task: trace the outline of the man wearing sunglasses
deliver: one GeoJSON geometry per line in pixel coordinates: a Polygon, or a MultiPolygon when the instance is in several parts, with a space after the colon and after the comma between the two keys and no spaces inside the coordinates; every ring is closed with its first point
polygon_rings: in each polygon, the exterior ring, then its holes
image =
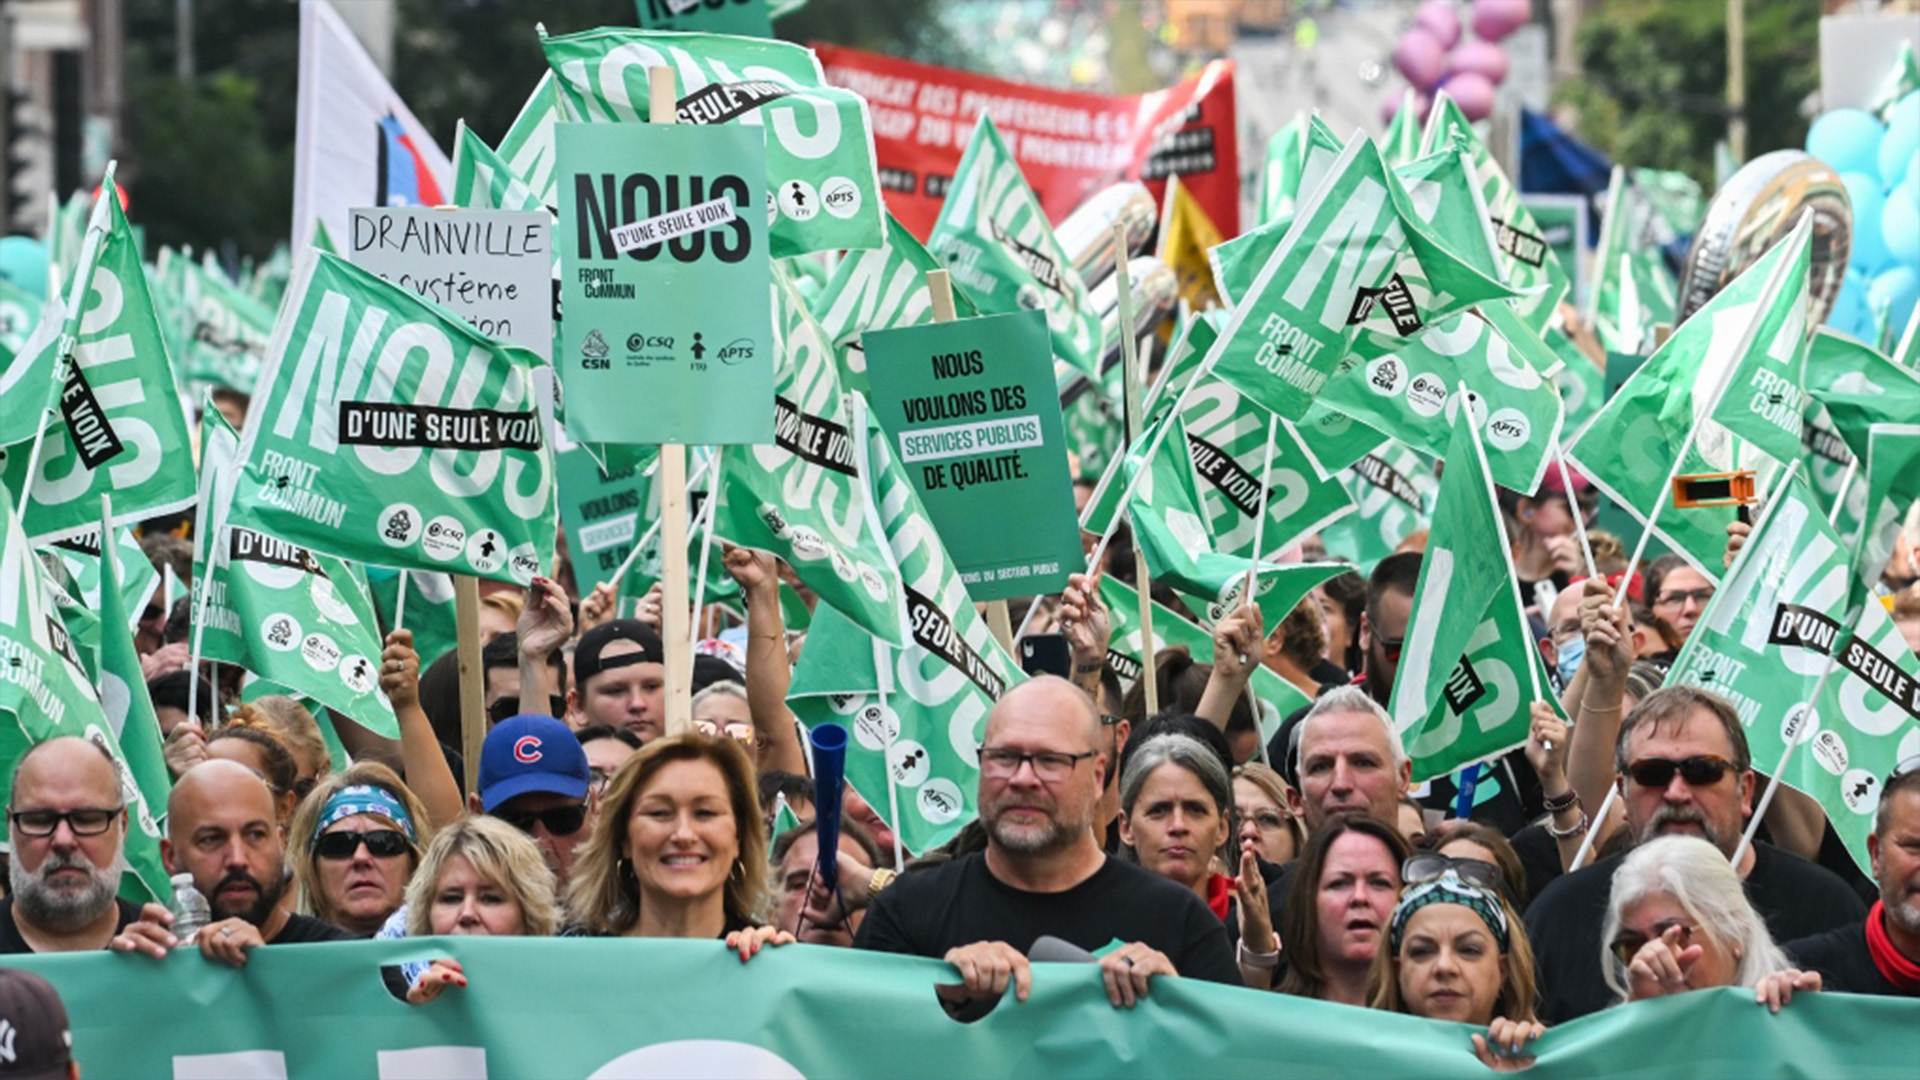
{"type": "Polygon", "coordinates": [[[70,736],[51,739],[28,750],[15,768],[8,811],[11,834],[10,895],[0,902],[0,954],[97,950],[139,916],[138,906],[115,898],[122,876],[121,854],[129,822],[116,768],[106,750],[89,740],[70,736]]]}
{"type": "Polygon", "coordinates": [[[986,849],[901,878],[877,895],[855,939],[859,948],[946,959],[960,975],[961,986],[941,988],[942,1000],[963,1020],[983,1015],[1009,988],[1024,1002],[1033,982],[1028,953],[1042,937],[1054,937],[1089,953],[1097,949],[1110,1002],[1128,1009],[1147,993],[1150,978],[1180,975],[1243,985],[1224,927],[1194,892],[1105,854],[1093,830],[1107,762],[1098,713],[1086,693],[1059,676],[1045,675],[1016,686],[994,704],[980,749],[979,815],[988,837],[986,849]]]}
{"type": "MultiPolygon", "coordinates": [[[[1669,686],[1647,695],[1623,721],[1615,752],[1615,770],[1629,835],[1636,844],[1674,833],[1704,838],[1732,858],[1753,805],[1755,782],[1744,727],[1732,704],[1716,695],[1690,686],[1669,686]]],[[[1538,965],[1544,1019],[1555,1024],[1602,1009],[1612,1000],[1602,973],[1601,925],[1607,910],[1614,872],[1626,856],[1617,854],[1553,881],[1534,901],[1525,914],[1538,965]]],[[[1736,866],[1755,909],[1759,911],[1776,941],[1791,941],[1865,918],[1865,905],[1855,891],[1830,870],[1756,840],[1736,866]]]]}
{"type": "Polygon", "coordinates": [[[559,720],[543,715],[521,715],[502,720],[489,731],[483,744],[476,792],[470,796],[470,808],[510,823],[533,839],[556,878],[557,889],[563,895],[569,880],[576,845],[586,837],[598,809],[598,789],[593,786],[587,754],[572,730],[559,720]]]}

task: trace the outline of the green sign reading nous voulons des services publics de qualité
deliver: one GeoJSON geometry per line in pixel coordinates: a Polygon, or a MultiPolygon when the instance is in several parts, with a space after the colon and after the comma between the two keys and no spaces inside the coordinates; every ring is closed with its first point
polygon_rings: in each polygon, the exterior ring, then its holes
{"type": "Polygon", "coordinates": [[[774,386],[764,181],[764,135],[761,127],[623,124],[558,124],[562,333],[556,365],[564,392],[567,432],[578,442],[729,444],[772,442],[774,433],[774,386]]]}
{"type": "Polygon", "coordinates": [[[864,339],[875,410],[974,600],[992,600],[1057,592],[1081,563],[1079,530],[1073,509],[1061,417],[1054,386],[1047,324],[1039,312],[1025,312],[866,333],[864,339]]]}

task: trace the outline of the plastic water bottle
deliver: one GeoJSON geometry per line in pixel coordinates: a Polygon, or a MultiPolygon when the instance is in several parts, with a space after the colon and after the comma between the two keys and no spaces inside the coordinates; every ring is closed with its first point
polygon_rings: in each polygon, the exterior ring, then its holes
{"type": "Polygon", "coordinates": [[[171,929],[178,939],[181,947],[194,944],[198,932],[211,921],[210,904],[194,885],[191,873],[175,874],[171,879],[174,890],[172,909],[174,920],[171,929]]]}

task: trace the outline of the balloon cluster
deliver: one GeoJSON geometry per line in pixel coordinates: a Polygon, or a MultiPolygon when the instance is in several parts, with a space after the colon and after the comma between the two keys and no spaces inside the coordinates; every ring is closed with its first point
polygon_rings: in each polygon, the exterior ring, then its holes
{"type": "MultiPolygon", "coordinates": [[[[1508,74],[1509,60],[1499,42],[1529,21],[1531,10],[1530,0],[1471,0],[1469,14],[1472,38],[1464,38],[1459,6],[1454,0],[1425,0],[1418,7],[1412,24],[1402,33],[1392,53],[1393,64],[1416,90],[1415,107],[1424,115],[1436,90],[1444,88],[1471,121],[1483,119],[1492,112],[1496,89],[1508,74]]],[[[1384,107],[1388,120],[1399,109],[1402,95],[1396,91],[1384,107]]]]}
{"type": "Polygon", "coordinates": [[[1872,343],[1885,325],[1896,337],[1907,324],[1920,297],[1920,90],[1902,96],[1881,118],[1860,109],[1837,109],[1820,116],[1810,128],[1805,149],[1840,173],[1851,203],[1853,225],[1850,264],[1828,325],[1872,343]]]}

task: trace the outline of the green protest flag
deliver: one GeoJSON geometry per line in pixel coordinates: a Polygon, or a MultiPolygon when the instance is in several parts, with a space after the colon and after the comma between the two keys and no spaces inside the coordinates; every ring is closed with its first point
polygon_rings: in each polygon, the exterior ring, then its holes
{"type": "MultiPolygon", "coordinates": [[[[18,350],[6,359],[0,370],[0,401],[7,402],[7,408],[0,410],[0,447],[29,442],[43,429],[55,423],[57,415],[52,410],[60,386],[56,372],[63,330],[67,324],[65,303],[55,294],[40,310],[40,316],[18,350]]],[[[24,455],[28,451],[23,448],[14,452],[24,455]]]]}
{"type": "Polygon", "coordinates": [[[540,79],[496,148],[496,154],[513,174],[524,182],[536,200],[545,206],[558,208],[557,166],[553,141],[553,130],[561,115],[560,93],[553,71],[543,71],[540,79]]]}
{"type": "Polygon", "coordinates": [[[1493,303],[1436,324],[1396,353],[1361,364],[1355,356],[1329,381],[1319,403],[1357,419],[1435,457],[1446,454],[1462,385],[1470,398],[1475,422],[1481,426],[1493,482],[1528,494],[1537,490],[1560,438],[1564,409],[1558,390],[1543,376],[1561,362],[1507,304],[1493,303]]]}
{"type": "Polygon", "coordinates": [[[378,682],[378,666],[383,644],[372,603],[345,563],[252,528],[226,523],[222,510],[233,496],[240,438],[216,410],[208,409],[202,420],[203,471],[201,489],[210,526],[196,541],[193,587],[199,651],[206,658],[235,665],[341,712],[376,734],[397,739],[400,731],[391,704],[378,682]]]}
{"type": "Polygon", "coordinates": [[[966,290],[982,314],[1006,314],[1039,309],[1047,318],[1055,357],[1096,379],[1103,343],[1099,314],[1088,301],[1088,289],[1055,235],[1033,191],[987,113],[982,111],[929,237],[928,250],[949,267],[955,283],[966,290]]]}
{"type": "MultiPolygon", "coordinates": [[[[1868,347],[1824,328],[1815,335],[1808,362],[1807,389],[1851,458],[1858,461],[1856,490],[1835,493],[1838,499],[1821,499],[1830,509],[1837,502],[1850,527],[1836,532],[1849,543],[1849,564],[1860,590],[1871,593],[1892,555],[1897,533],[1911,506],[1920,498],[1920,389],[1920,373],[1899,366],[1868,347]]],[[[1830,445],[1815,435],[1806,458],[1811,462],[1830,445]]]]}
{"type": "Polygon", "coordinates": [[[44,303],[40,298],[17,287],[4,279],[0,279],[0,364],[21,351],[35,327],[39,324],[44,303]]]}
{"type": "Polygon", "coordinates": [[[95,529],[101,494],[111,494],[118,525],[186,508],[194,498],[194,477],[185,418],[179,406],[174,378],[134,237],[116,198],[103,198],[97,205],[74,271],[64,324],[53,358],[61,422],[48,425],[31,479],[28,475],[30,449],[9,450],[0,472],[21,506],[21,520],[36,544],[95,529]]]}
{"type": "MultiPolygon", "coordinates": [[[[826,84],[817,56],[802,46],[780,41],[713,34],[604,28],[542,40],[565,119],[593,122],[647,122],[649,68],[669,66],[678,78],[678,122],[695,125],[735,124],[765,130],[765,168],[754,188],[768,192],[770,254],[777,258],[813,251],[876,248],[885,241],[885,216],[866,101],[858,93],[826,84]]],[[[503,142],[502,154],[539,193],[535,175],[520,167],[503,142]]]]}
{"type": "Polygon", "coordinates": [[[1800,412],[1806,405],[1803,391],[1806,246],[1802,241],[1779,243],[1697,311],[1621,386],[1568,449],[1567,456],[1610,499],[1644,525],[1658,515],[1653,534],[1712,582],[1721,577],[1727,524],[1736,519],[1735,507],[1694,507],[1669,515],[1658,510],[1670,499],[1669,476],[1730,471],[1738,467],[1736,438],[1764,438],[1763,450],[1775,459],[1796,460],[1801,454],[1800,412]],[[1797,284],[1784,272],[1799,268],[1797,284]]]}
{"type": "Polygon", "coordinates": [[[1400,105],[1388,125],[1380,141],[1383,156],[1391,166],[1396,166],[1410,162],[1421,156],[1422,119],[1415,106],[1416,91],[1409,86],[1403,93],[1400,105]]]}
{"type": "Polygon", "coordinates": [[[274,313],[266,304],[250,296],[217,271],[163,252],[163,277],[171,267],[176,278],[183,321],[177,367],[179,378],[189,383],[225,387],[248,395],[256,392],[260,368],[273,333],[274,313]]]}
{"type": "MultiPolygon", "coordinates": [[[[161,732],[131,632],[131,623],[117,557],[102,557],[95,564],[101,628],[96,677],[100,702],[118,751],[123,780],[131,779],[134,791],[127,800],[129,825],[124,851],[134,876],[122,881],[120,896],[132,901],[169,903],[173,894],[159,847],[161,832],[157,817],[164,813],[172,780],[164,758],[161,732]]],[[[148,589],[152,587],[151,565],[134,545],[135,565],[148,571],[148,589]]],[[[103,514],[102,531],[110,530],[109,514],[103,514]]]]}
{"type": "Polygon", "coordinates": [[[1524,743],[1530,732],[1530,701],[1554,697],[1542,692],[1544,668],[1523,611],[1506,534],[1476,423],[1463,416],[1455,425],[1388,710],[1412,758],[1414,782],[1447,775],[1464,766],[1494,759],[1524,743]]]}
{"type": "Polygon", "coordinates": [[[764,38],[773,37],[771,6],[770,0],[717,0],[711,3],[689,2],[685,0],[635,0],[639,25],[646,29],[712,33],[764,38]]]}
{"type": "MultiPolygon", "coordinates": [[[[657,470],[638,472],[637,493],[641,510],[637,520],[650,522],[643,533],[619,545],[625,573],[615,584],[620,616],[631,618],[650,589],[663,578],[665,565],[662,542],[660,492],[656,484],[657,470]],[[636,541],[640,550],[633,554],[636,541]]],[[[743,592],[723,565],[724,546],[715,539],[706,549],[704,584],[689,588],[690,597],[697,590],[704,604],[720,604],[744,615],[743,592]]],[[[689,575],[697,575],[702,567],[702,550],[709,530],[702,525],[702,505],[712,494],[702,486],[705,467],[696,467],[688,495],[688,509],[693,523],[687,535],[687,566],[689,575]]],[[[605,523],[610,529],[619,531],[618,519],[605,523]]]]}
{"type": "Polygon", "coordinates": [[[530,373],[541,362],[530,351],[490,339],[454,315],[333,255],[320,254],[304,262],[289,292],[241,446],[230,520],[236,526],[343,559],[398,568],[465,573],[525,585],[552,564],[556,520],[552,462],[534,403],[530,373]]]}
{"type": "MultiPolygon", "coordinates": [[[[105,611],[102,590],[105,578],[99,531],[68,537],[39,550],[59,562],[61,587],[68,589],[79,604],[96,613],[105,611]]],[[[119,583],[118,603],[122,611],[143,612],[161,579],[130,528],[114,529],[112,549],[113,580],[119,583]]]]}
{"type": "Polygon", "coordinates": [[[1605,348],[1615,352],[1639,352],[1658,323],[1672,324],[1677,307],[1677,282],[1666,268],[1655,236],[1660,226],[1652,207],[1618,164],[1611,174],[1601,232],[1594,259],[1595,281],[1588,293],[1585,314],[1605,348]]]}
{"type": "MultiPolygon", "coordinates": [[[[1315,585],[1347,569],[1343,565],[1328,563],[1279,565],[1219,553],[1213,547],[1198,492],[1184,424],[1175,416],[1163,421],[1164,438],[1157,431],[1143,434],[1142,441],[1152,452],[1127,504],[1136,545],[1143,554],[1152,580],[1163,582],[1192,600],[1195,613],[1207,623],[1215,623],[1243,603],[1248,569],[1254,569],[1254,599],[1266,626],[1275,626],[1315,585]]],[[[1131,458],[1121,468],[1135,472],[1141,467],[1131,458]]]]}
{"type": "Polygon", "coordinates": [[[1208,357],[1212,370],[1266,409],[1289,419],[1301,418],[1350,349],[1371,357],[1395,350],[1434,321],[1478,301],[1504,298],[1512,292],[1453,253],[1427,229],[1403,185],[1389,172],[1372,141],[1357,132],[1328,168],[1326,178],[1296,214],[1281,241],[1237,299],[1232,316],[1208,357]]]}
{"type": "Polygon", "coordinates": [[[571,196],[561,201],[556,247],[566,255],[561,294],[565,317],[561,323],[555,367],[565,391],[567,432],[574,440],[626,444],[721,444],[767,442],[773,426],[767,235],[761,212],[764,149],[761,132],[750,126],[560,124],[555,133],[561,182],[571,196]],[[635,396],[672,407],[635,409],[635,396]],[[690,191],[683,206],[678,195],[682,181],[690,191]]]}
{"type": "Polygon", "coordinates": [[[463,118],[457,125],[453,163],[454,173],[452,200],[455,205],[468,209],[489,209],[530,211],[547,208],[527,183],[516,174],[506,161],[468,128],[463,118]]]}
{"type": "Polygon", "coordinates": [[[1396,441],[1390,441],[1360,458],[1353,466],[1340,474],[1356,506],[1355,513],[1323,530],[1322,538],[1329,557],[1347,559],[1365,577],[1380,560],[1394,553],[1410,534],[1428,527],[1439,483],[1429,465],[1412,449],[1396,441]]]}
{"type": "Polygon", "coordinates": [[[719,456],[721,501],[716,510],[714,533],[740,545],[775,552],[822,599],[866,631],[892,644],[902,644],[900,574],[872,515],[873,490],[856,447],[858,433],[839,386],[831,344],[783,276],[776,272],[774,284],[774,335],[776,424],[772,445],[726,445],[719,456]]]}
{"type": "Polygon", "coordinates": [[[1322,479],[1334,479],[1369,455],[1375,453],[1392,441],[1386,434],[1346,413],[1335,409],[1321,400],[1316,400],[1303,417],[1295,421],[1281,421],[1283,425],[1300,444],[1307,458],[1322,479]]]}
{"type": "Polygon", "coordinates": [[[1870,866],[1865,846],[1883,778],[1900,762],[1920,752],[1920,664],[1881,605],[1866,599],[1847,570],[1847,541],[1832,530],[1802,480],[1794,476],[1769,502],[1730,571],[1699,619],[1672,667],[1668,682],[1702,687],[1726,698],[1739,713],[1756,768],[1773,769],[1790,740],[1800,743],[1778,779],[1818,801],[1863,872],[1870,866]],[[1811,696],[1834,655],[1840,657],[1817,702],[1811,696]]]}
{"type": "Polygon", "coordinates": [[[1568,335],[1557,326],[1550,326],[1541,338],[1559,361],[1553,379],[1564,406],[1563,431],[1580,432],[1591,417],[1597,414],[1606,397],[1604,372],[1576,346],[1568,335]]]}
{"type": "MultiPolygon", "coordinates": [[[[1107,606],[1111,636],[1106,660],[1121,680],[1123,691],[1132,687],[1149,657],[1168,647],[1184,647],[1197,662],[1211,663],[1215,652],[1211,633],[1157,601],[1153,603],[1154,644],[1148,648],[1138,616],[1138,593],[1132,587],[1108,574],[1101,576],[1099,588],[1101,600],[1107,606]]],[[[1248,683],[1263,706],[1257,719],[1263,747],[1287,715],[1311,704],[1312,698],[1263,665],[1256,667],[1248,683]]]]}
{"type": "Polygon", "coordinates": [[[971,595],[979,601],[1056,593],[1084,565],[1054,384],[1047,325],[1038,311],[867,332],[864,339],[872,362],[873,407],[971,595]],[[1020,521],[1020,529],[1005,528],[1007,521],[1020,521]]]}
{"type": "Polygon", "coordinates": [[[1268,416],[1222,380],[1203,377],[1188,394],[1181,412],[1207,532],[1218,553],[1253,560],[1284,551],[1354,511],[1354,503],[1338,480],[1321,477],[1291,427],[1278,427],[1270,454],[1267,443],[1268,416]],[[1261,502],[1261,474],[1267,468],[1266,523],[1259,538],[1266,551],[1253,551],[1261,502]]]}
{"type": "MultiPolygon", "coordinates": [[[[62,203],[52,191],[47,193],[49,213],[45,242],[49,266],[57,272],[57,280],[64,284],[72,282],[78,267],[85,257],[83,251],[91,213],[98,214],[98,203],[86,189],[77,189],[62,203]]],[[[110,175],[106,179],[110,184],[112,179],[110,175]]]]}
{"type": "Polygon", "coordinates": [[[1559,264],[1536,221],[1521,200],[1520,193],[1451,96],[1443,90],[1437,93],[1425,126],[1422,148],[1429,153],[1455,143],[1464,148],[1472,159],[1480,193],[1493,229],[1505,282],[1520,292],[1513,303],[1524,320],[1537,331],[1543,330],[1572,285],[1568,273],[1559,264]]]}
{"type": "Polygon", "coordinates": [[[447,573],[423,571],[398,571],[387,568],[368,568],[368,592],[383,626],[390,628],[405,628],[413,634],[415,650],[420,657],[423,668],[457,647],[458,640],[453,581],[447,573]],[[406,598],[402,609],[399,599],[403,588],[406,598]]]}
{"type": "Polygon", "coordinates": [[[1091,383],[1082,383],[1083,390],[1062,401],[1062,418],[1067,448],[1077,462],[1078,467],[1075,478],[1098,481],[1110,471],[1110,465],[1121,448],[1125,427],[1121,409],[1091,383]]]}
{"type": "Polygon", "coordinates": [[[1308,127],[1306,114],[1297,114],[1283,128],[1272,136],[1267,145],[1266,159],[1261,171],[1256,206],[1259,222],[1265,224],[1292,214],[1300,195],[1300,176],[1304,166],[1305,144],[1308,127]]]}
{"type": "Polygon", "coordinates": [[[1016,662],[991,636],[886,437],[864,408],[856,408],[861,455],[872,478],[875,513],[903,580],[901,620],[912,630],[901,648],[879,642],[836,610],[818,607],[789,692],[789,702],[803,723],[839,722],[850,728],[845,768],[847,781],[886,819],[907,849],[922,853],[951,839],[977,813],[977,750],[992,703],[1025,677],[1016,662]]]}
{"type": "Polygon", "coordinates": [[[283,241],[275,245],[268,258],[257,267],[250,280],[245,283],[244,290],[248,296],[264,305],[270,310],[276,308],[292,276],[293,260],[290,247],[283,241]]]}
{"type": "MultiPolygon", "coordinates": [[[[861,336],[865,331],[919,325],[932,321],[931,299],[924,279],[928,271],[945,268],[889,213],[884,246],[872,250],[847,252],[819,297],[810,306],[840,358],[842,388],[852,391],[866,392],[866,361],[861,336]]],[[[953,284],[953,298],[956,318],[972,318],[980,312],[958,283],[953,284]]]]}
{"type": "MultiPolygon", "coordinates": [[[[136,876],[155,898],[169,895],[164,872],[152,878],[159,865],[158,845],[159,827],[120,748],[113,726],[58,614],[39,560],[33,557],[8,492],[0,488],[0,652],[9,658],[0,686],[0,727],[0,805],[11,805],[11,780],[19,759],[32,746],[58,736],[78,736],[94,741],[112,757],[129,815],[125,857],[136,876]]],[[[136,692],[144,697],[145,685],[142,679],[125,687],[129,697],[136,692]]],[[[126,684],[128,670],[115,667],[115,681],[126,684]]],[[[137,658],[130,671],[137,679],[137,658]]],[[[115,613],[125,626],[125,612],[115,613]]]]}

